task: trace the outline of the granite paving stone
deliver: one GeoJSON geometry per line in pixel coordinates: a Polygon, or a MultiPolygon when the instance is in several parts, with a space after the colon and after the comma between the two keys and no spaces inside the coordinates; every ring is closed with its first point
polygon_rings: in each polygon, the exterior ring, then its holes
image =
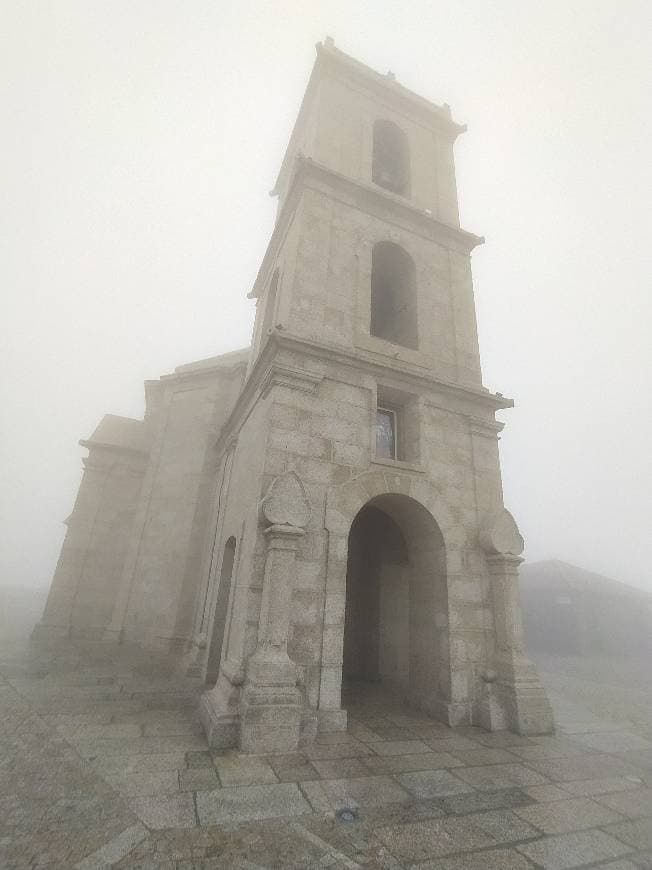
{"type": "Polygon", "coordinates": [[[592,830],[547,837],[515,846],[518,851],[546,870],[567,870],[611,858],[617,858],[633,850],[614,837],[600,830],[592,830]]]}
{"type": "Polygon", "coordinates": [[[277,783],[278,779],[271,766],[264,758],[232,752],[221,756],[216,756],[214,761],[221,785],[225,787],[259,785],[277,783]]]}
{"type": "Polygon", "coordinates": [[[410,801],[410,797],[407,791],[402,788],[398,782],[387,776],[368,776],[357,778],[345,778],[321,781],[323,791],[330,804],[332,811],[343,807],[376,806],[390,803],[410,801]]]}
{"type": "Polygon", "coordinates": [[[520,808],[514,810],[519,816],[548,834],[558,834],[606,825],[618,821],[618,814],[602,806],[587,798],[580,797],[562,801],[548,802],[520,808]]]}
{"type": "Polygon", "coordinates": [[[504,789],[495,791],[471,791],[462,794],[452,795],[439,799],[439,804],[447,814],[464,815],[489,810],[509,809],[533,803],[532,799],[525,794],[525,790],[517,789],[504,789]]]}
{"type": "Polygon", "coordinates": [[[488,790],[542,784],[546,782],[546,777],[529,767],[516,763],[511,764],[494,764],[486,766],[456,768],[456,775],[474,787],[481,790],[486,789],[488,790]]]}
{"type": "Polygon", "coordinates": [[[157,829],[195,826],[197,822],[195,814],[193,795],[189,793],[179,793],[175,795],[165,796],[158,795],[154,796],[133,798],[129,804],[136,815],[148,828],[157,829]]]}
{"type": "Polygon", "coordinates": [[[418,865],[419,870],[532,870],[532,864],[523,856],[514,849],[487,849],[472,853],[427,861],[418,865]]]}
{"type": "Polygon", "coordinates": [[[652,750],[652,742],[643,738],[638,735],[620,731],[616,732],[610,732],[592,733],[579,735],[575,738],[579,743],[597,751],[610,753],[637,750],[652,750]]]}
{"type": "Polygon", "coordinates": [[[399,861],[420,862],[439,856],[497,845],[492,837],[468,821],[464,818],[428,819],[413,823],[401,825],[393,825],[378,829],[376,833],[379,838],[399,861]]]}
{"type": "Polygon", "coordinates": [[[592,753],[569,757],[529,760],[527,764],[529,768],[537,771],[547,778],[556,782],[565,782],[577,780],[602,779],[607,777],[636,775],[637,771],[635,767],[618,756],[598,753],[592,753]]]}
{"type": "Polygon", "coordinates": [[[579,796],[592,796],[638,789],[642,786],[642,781],[639,777],[632,776],[628,777],[608,777],[597,779],[593,779],[565,782],[560,785],[562,789],[571,794],[579,796]]]}
{"type": "Polygon", "coordinates": [[[318,779],[318,775],[316,770],[312,763],[301,753],[294,753],[284,755],[268,756],[267,760],[280,782],[299,782],[318,779]]]}
{"type": "Polygon", "coordinates": [[[532,838],[539,838],[541,832],[523,819],[515,811],[501,810],[493,811],[471,815],[467,817],[470,822],[492,837],[498,843],[507,843],[521,841],[532,838]]]}
{"type": "Polygon", "coordinates": [[[490,749],[478,748],[480,749],[467,751],[453,750],[453,756],[466,766],[479,766],[500,763],[518,763],[520,759],[516,758],[511,752],[501,749],[490,749]]]}
{"type": "Polygon", "coordinates": [[[201,791],[196,794],[197,813],[201,825],[212,825],[230,822],[300,815],[311,812],[311,807],[295,783],[279,783],[274,785],[236,786],[216,791],[201,791]]]}
{"type": "Polygon", "coordinates": [[[413,795],[417,798],[433,798],[472,792],[473,787],[463,782],[452,774],[445,770],[426,770],[407,773],[396,776],[397,781],[413,795]]]}
{"type": "Polygon", "coordinates": [[[179,779],[177,770],[164,771],[120,773],[122,774],[110,774],[105,776],[106,781],[122,794],[127,796],[152,795],[161,795],[179,792],[179,779]]]}
{"type": "Polygon", "coordinates": [[[524,792],[535,801],[543,803],[553,801],[569,799],[569,792],[559,786],[551,784],[544,784],[536,786],[528,786],[523,788],[524,792]]]}
{"type": "Polygon", "coordinates": [[[313,759],[312,765],[322,779],[334,779],[369,776],[369,770],[360,758],[352,758],[350,759],[333,759],[329,760],[319,759],[313,759]]]}
{"type": "Polygon", "coordinates": [[[373,751],[370,747],[358,740],[354,742],[327,744],[314,744],[306,747],[302,750],[309,760],[316,759],[321,759],[325,760],[343,758],[352,758],[364,755],[372,755],[373,751]]]}
{"type": "Polygon", "coordinates": [[[184,792],[203,790],[213,790],[221,788],[216,769],[205,767],[198,767],[196,768],[185,768],[178,771],[179,789],[184,792]]]}
{"type": "Polygon", "coordinates": [[[374,765],[378,765],[377,769],[382,769],[387,772],[398,773],[423,770],[438,769],[449,769],[463,766],[462,762],[451,753],[426,752],[414,755],[405,755],[364,758],[360,760],[371,769],[374,765]]]}
{"type": "Polygon", "coordinates": [[[597,802],[625,816],[633,818],[646,817],[652,817],[652,788],[647,788],[625,791],[609,794],[604,794],[595,798],[597,802]]]}
{"type": "Polygon", "coordinates": [[[629,820],[605,827],[605,831],[615,837],[639,851],[648,850],[652,849],[652,821],[646,817],[633,820],[629,820]]]}
{"type": "Polygon", "coordinates": [[[429,748],[424,742],[415,739],[413,740],[391,740],[379,742],[371,744],[373,749],[376,754],[383,756],[412,755],[427,752],[429,748]]]}

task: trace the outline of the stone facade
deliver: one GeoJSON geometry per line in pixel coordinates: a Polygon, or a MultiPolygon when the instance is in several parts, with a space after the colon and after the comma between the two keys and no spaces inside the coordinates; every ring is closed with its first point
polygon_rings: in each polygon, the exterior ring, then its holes
{"type": "Polygon", "coordinates": [[[177,654],[180,668],[211,686],[202,698],[202,717],[211,745],[260,752],[288,752],[322,732],[346,727],[341,685],[361,679],[378,681],[412,705],[449,724],[472,723],[526,733],[549,732],[553,724],[546,696],[522,648],[517,575],[524,543],[502,501],[496,411],[513,403],[482,386],[470,262],[471,250],[483,240],[459,228],[452,144],[463,128],[452,121],[448,107],[437,107],[346,56],[327,39],[318,55],[275,189],[279,202],[276,224],[252,292],[257,308],[251,349],[180,368],[148,387],[144,422],[106,417],[90,441],[84,477],[38,635],[99,635],[177,654]],[[391,431],[379,429],[382,414],[391,431]]]}

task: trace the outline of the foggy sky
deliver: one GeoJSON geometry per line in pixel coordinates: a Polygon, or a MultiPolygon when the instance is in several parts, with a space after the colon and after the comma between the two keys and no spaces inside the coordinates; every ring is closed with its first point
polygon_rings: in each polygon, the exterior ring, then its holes
{"type": "Polygon", "coordinates": [[[246,299],[272,229],[275,204],[269,197],[313,62],[315,42],[330,34],[338,47],[435,102],[450,102],[455,120],[470,126],[456,147],[462,226],[488,239],[472,256],[485,385],[515,398],[516,408],[500,415],[507,425],[500,442],[506,501],[525,535],[528,559],[559,558],[652,590],[650,277],[651,3],[637,0],[455,0],[279,2],[134,0],[4,0],[1,13],[0,83],[3,119],[2,341],[1,583],[41,586],[49,584],[81,474],[81,438],[89,436],[104,412],[141,417],[144,379],[158,377],[183,363],[249,344],[254,304],[246,299]]]}

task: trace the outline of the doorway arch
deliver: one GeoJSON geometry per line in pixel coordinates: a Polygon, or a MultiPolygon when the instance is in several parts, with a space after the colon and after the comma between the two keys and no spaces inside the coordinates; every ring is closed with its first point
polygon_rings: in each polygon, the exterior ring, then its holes
{"type": "Polygon", "coordinates": [[[450,663],[448,647],[446,556],[443,535],[432,514],[419,501],[400,493],[383,493],[368,500],[356,513],[348,534],[342,676],[354,693],[356,682],[376,683],[400,695],[411,706],[433,714],[439,711],[441,701],[450,697],[450,663]]]}

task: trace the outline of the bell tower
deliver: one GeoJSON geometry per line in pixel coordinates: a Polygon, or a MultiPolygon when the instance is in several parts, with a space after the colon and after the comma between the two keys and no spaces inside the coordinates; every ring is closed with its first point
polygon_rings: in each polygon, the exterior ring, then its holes
{"type": "Polygon", "coordinates": [[[341,52],[329,40],[317,46],[317,59],[273,193],[278,196],[278,215],[273,237],[252,293],[259,302],[254,337],[254,361],[271,330],[278,327],[292,335],[373,356],[378,362],[405,361],[446,380],[476,385],[481,383],[469,254],[483,240],[460,229],[453,156],[453,142],[465,128],[452,121],[449,108],[436,106],[399,85],[391,74],[379,75],[341,52]]]}
{"type": "Polygon", "coordinates": [[[317,46],[317,57],[273,192],[279,198],[276,223],[251,294],[257,309],[247,381],[215,444],[217,478],[212,530],[205,558],[206,585],[198,612],[196,670],[208,659],[218,680],[202,701],[202,718],[212,746],[238,746],[252,752],[290,752],[319,732],[345,729],[347,716],[343,685],[360,673],[401,693],[408,705],[451,725],[467,723],[528,733],[550,732],[553,722],[545,693],[522,648],[517,574],[524,542],[503,503],[495,412],[514,403],[482,386],[470,262],[471,250],[484,240],[460,228],[453,156],[454,140],[465,128],[453,122],[448,106],[437,106],[341,52],[329,39],[317,46]],[[205,616],[220,597],[221,567],[229,541],[228,608],[217,632],[205,616]]]}

